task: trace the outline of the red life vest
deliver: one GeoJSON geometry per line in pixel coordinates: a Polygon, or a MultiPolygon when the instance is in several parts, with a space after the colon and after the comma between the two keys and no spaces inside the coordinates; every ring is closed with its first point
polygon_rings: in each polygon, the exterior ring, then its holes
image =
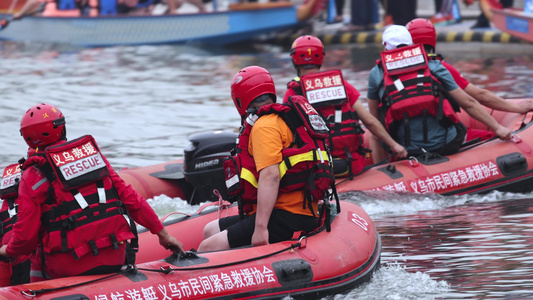
{"type": "Polygon", "coordinates": [[[11,164],[4,169],[0,184],[0,198],[4,200],[0,214],[0,237],[2,240],[2,244],[6,243],[10,240],[6,236],[12,229],[13,224],[17,221],[18,205],[15,203],[18,196],[18,187],[22,172],[21,174],[20,164],[11,164]]]}
{"type": "Polygon", "coordinates": [[[305,96],[308,100],[324,119],[330,131],[330,134],[327,141],[331,154],[334,159],[345,159],[348,163],[348,174],[341,174],[352,176],[356,175],[363,170],[365,163],[364,159],[370,151],[363,146],[364,136],[363,138],[364,131],[360,124],[360,120],[357,113],[350,104],[347,98],[350,96],[346,92],[344,79],[340,70],[333,70],[306,75],[296,79],[287,86],[293,89],[297,94],[305,96]]]}
{"type": "MultiPolygon", "coordinates": [[[[230,200],[238,200],[242,214],[252,212],[253,204],[257,203],[257,190],[258,174],[255,163],[248,150],[250,132],[255,121],[262,116],[270,114],[277,114],[284,120],[294,134],[294,143],[295,147],[283,149],[282,154],[283,159],[279,166],[281,180],[279,189],[280,193],[303,190],[305,194],[304,209],[306,204],[315,201],[323,200],[328,193],[328,189],[333,188],[336,197],[334,186],[335,182],[331,165],[331,158],[324,141],[328,135],[328,130],[323,120],[307,101],[301,96],[290,97],[288,104],[272,104],[263,106],[256,116],[250,115],[243,126],[237,142],[237,154],[230,157],[224,161],[224,171],[230,200]]],[[[309,208],[313,207],[309,204],[309,208]]]]}
{"type": "MultiPolygon", "coordinates": [[[[381,119],[390,134],[395,134],[397,125],[401,122],[405,122],[406,138],[406,143],[409,144],[409,129],[408,122],[410,118],[430,115],[434,117],[445,127],[458,123],[459,119],[456,113],[460,108],[432,74],[428,64],[428,58],[422,45],[414,45],[381,52],[381,59],[377,63],[384,71],[384,94],[380,100],[379,109],[381,119]]],[[[424,126],[424,139],[427,140],[427,128],[424,126]]]]}
{"type": "Polygon", "coordinates": [[[46,148],[44,157],[37,154],[29,158],[23,167],[26,168],[33,164],[37,164],[50,183],[49,199],[42,206],[41,224],[45,230],[42,239],[42,251],[44,255],[55,253],[71,253],[75,259],[90,254],[97,256],[100,249],[111,247],[119,250],[119,245],[131,239],[133,247],[128,251],[136,251],[137,246],[135,222],[129,217],[125,204],[119,198],[109,174],[111,167],[104,158],[92,136],[86,135],[72,141],[46,148]]]}
{"type": "Polygon", "coordinates": [[[330,148],[331,154],[334,158],[347,159],[349,167],[348,170],[348,175],[352,176],[356,175],[363,170],[365,156],[371,151],[363,147],[363,137],[364,131],[361,126],[359,116],[348,100],[349,95],[346,92],[344,79],[340,70],[331,70],[302,76],[300,80],[302,93],[324,119],[330,131],[328,139],[328,145],[330,148]]]}

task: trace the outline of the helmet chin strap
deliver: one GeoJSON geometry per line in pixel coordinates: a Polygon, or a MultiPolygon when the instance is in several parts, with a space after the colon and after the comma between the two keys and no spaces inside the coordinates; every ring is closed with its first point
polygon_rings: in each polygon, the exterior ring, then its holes
{"type": "Polygon", "coordinates": [[[297,76],[300,77],[301,77],[301,73],[298,65],[295,64],[293,60],[292,62],[294,67],[297,73],[297,76]]]}
{"type": "Polygon", "coordinates": [[[296,68],[298,77],[299,77],[303,76],[301,71],[300,70],[302,69],[307,70],[311,70],[316,68],[319,72],[321,67],[320,65],[301,65],[299,66],[295,66],[296,68]]]}

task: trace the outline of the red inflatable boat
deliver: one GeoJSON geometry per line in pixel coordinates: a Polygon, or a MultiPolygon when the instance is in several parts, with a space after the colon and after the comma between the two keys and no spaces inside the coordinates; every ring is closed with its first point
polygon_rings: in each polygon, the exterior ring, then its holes
{"type": "MultiPolygon", "coordinates": [[[[139,234],[140,248],[136,268],[116,274],[72,277],[4,288],[0,288],[0,299],[89,299],[94,300],[131,299],[228,299],[281,298],[288,295],[292,297],[317,298],[351,289],[368,280],[380,264],[381,240],[371,219],[362,209],[353,203],[341,201],[341,212],[332,217],[330,233],[324,230],[300,239],[257,247],[245,247],[230,250],[200,253],[188,252],[184,255],[171,255],[159,246],[155,236],[147,232],[139,234]]],[[[164,222],[167,229],[184,243],[185,249],[197,248],[201,240],[204,224],[218,217],[236,213],[236,208],[232,207],[227,211],[212,211],[190,216],[185,215],[164,222]]]]}
{"type": "MultiPolygon", "coordinates": [[[[516,137],[511,141],[503,141],[496,139],[475,143],[465,144],[459,153],[444,157],[430,153],[426,155],[390,163],[372,165],[372,158],[368,160],[368,169],[351,180],[342,178],[337,180],[337,191],[342,192],[361,190],[391,190],[421,193],[432,192],[447,195],[454,195],[472,193],[481,193],[497,190],[515,192],[530,192],[533,188],[533,129],[532,124],[533,112],[522,114],[488,110],[500,124],[512,130],[516,137]]],[[[184,159],[147,167],[126,169],[119,171],[121,177],[147,198],[163,194],[172,197],[179,197],[191,203],[198,203],[209,200],[217,200],[212,190],[216,189],[223,193],[225,189],[221,164],[223,159],[235,145],[236,132],[217,132],[196,134],[190,137],[191,144],[185,149],[184,159]]],[[[487,130],[484,126],[464,113],[460,113],[461,120],[467,127],[487,130]]]]}

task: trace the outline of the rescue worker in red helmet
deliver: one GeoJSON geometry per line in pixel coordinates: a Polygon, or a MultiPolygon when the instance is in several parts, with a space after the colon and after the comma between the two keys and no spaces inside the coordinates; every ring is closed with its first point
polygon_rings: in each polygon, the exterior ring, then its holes
{"type": "MultiPolygon", "coordinates": [[[[316,129],[310,127],[302,128],[307,125],[297,115],[288,115],[294,111],[293,107],[276,103],[276,90],[270,73],[262,67],[250,66],[241,70],[234,76],[231,86],[231,96],[242,119],[241,133],[238,138],[237,155],[225,161],[226,183],[230,194],[240,194],[239,207],[243,217],[235,216],[212,221],[204,229],[204,238],[197,251],[212,251],[250,245],[258,246],[296,238],[303,232],[307,233],[316,229],[318,225],[317,212],[317,203],[322,195],[314,195],[309,198],[304,188],[307,177],[296,180],[294,175],[308,174],[309,170],[321,167],[323,181],[314,181],[318,192],[322,193],[333,185],[334,179],[327,152],[324,148],[324,138],[328,134],[324,123],[321,130],[325,130],[321,139],[312,137],[316,129]],[[284,159],[289,159],[308,154],[308,150],[314,151],[316,157],[323,157],[322,162],[308,158],[291,161],[293,166],[288,166],[284,159]],[[296,127],[297,119],[304,123],[296,127]],[[231,161],[239,162],[232,166],[231,161]]],[[[296,97],[291,104],[300,105],[307,104],[302,97],[296,97]]],[[[322,120],[311,107],[309,113],[314,113],[315,118],[322,120]]]]}
{"type": "Polygon", "coordinates": [[[389,135],[378,119],[371,115],[364,106],[361,101],[357,101],[360,95],[356,88],[342,78],[341,70],[320,71],[325,55],[324,46],[319,38],[309,35],[305,35],[298,38],[293,42],[290,54],[298,76],[289,83],[284,98],[284,103],[290,96],[303,95],[323,117],[331,131],[328,143],[334,159],[334,169],[337,177],[358,175],[362,171],[365,165],[365,156],[370,151],[366,148],[369,141],[364,141],[363,132],[360,121],[375,135],[379,137],[385,144],[389,146],[392,153],[400,158],[406,158],[407,151],[389,135]]]}
{"type": "MultiPolygon", "coordinates": [[[[445,155],[456,153],[465,139],[466,128],[459,120],[456,114],[460,107],[477,120],[484,124],[496,134],[501,140],[508,140],[512,137],[509,129],[498,124],[477,101],[471,97],[458,87],[450,73],[438,60],[428,60],[422,45],[414,45],[410,34],[406,27],[397,25],[391,25],[385,31],[382,37],[385,50],[381,54],[381,59],[371,71],[367,96],[369,103],[369,110],[376,118],[380,118],[391,135],[408,150],[410,155],[419,155],[428,152],[435,152],[445,155]]],[[[377,139],[373,138],[373,143],[378,144],[377,139]]]]}
{"type": "MultiPolygon", "coordinates": [[[[19,162],[6,166],[1,174],[0,180],[0,197],[3,201],[0,210],[0,245],[7,245],[11,239],[13,226],[17,220],[19,202],[18,195],[18,186],[20,179],[22,173],[20,167],[25,160],[23,157],[19,162]]],[[[16,285],[30,282],[29,276],[30,274],[30,261],[27,256],[21,256],[15,259],[0,257],[0,286],[5,286],[16,285]]],[[[28,152],[28,157],[32,155],[34,151],[30,148],[28,152]]]]}
{"type": "Polygon", "coordinates": [[[423,44],[429,59],[436,60],[440,60],[442,65],[450,72],[458,86],[484,106],[497,110],[520,113],[525,113],[533,109],[533,101],[530,99],[516,103],[512,101],[507,101],[488,90],[479,87],[470,82],[466,79],[450,64],[445,61],[442,55],[436,53],[437,34],[433,23],[426,19],[418,18],[409,22],[406,26],[412,37],[414,44],[423,44]]]}
{"type": "Polygon", "coordinates": [[[21,204],[17,220],[12,230],[12,237],[8,244],[0,247],[0,255],[11,257],[27,255],[37,250],[39,259],[32,261],[31,274],[32,281],[86,274],[98,274],[118,271],[126,263],[132,265],[137,246],[135,221],[147,228],[159,237],[159,243],[167,249],[183,251],[183,246],[177,239],[169,234],[145,199],[119,177],[102,154],[93,138],[87,135],[71,141],[66,140],[66,124],[64,115],[53,105],[42,103],[29,108],[22,117],[20,133],[30,148],[35,149],[35,153],[24,163],[18,191],[21,204]]]}

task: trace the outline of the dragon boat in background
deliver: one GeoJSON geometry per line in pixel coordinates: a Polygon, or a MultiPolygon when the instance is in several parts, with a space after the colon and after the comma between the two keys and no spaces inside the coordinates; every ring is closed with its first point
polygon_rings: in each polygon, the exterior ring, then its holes
{"type": "Polygon", "coordinates": [[[189,13],[154,15],[128,15],[113,13],[94,16],[27,16],[18,20],[13,19],[11,13],[19,9],[23,1],[14,0],[17,5],[10,5],[9,1],[0,5],[0,40],[49,42],[54,43],[62,43],[88,47],[130,45],[198,43],[213,45],[225,45],[235,43],[257,37],[262,34],[271,34],[299,28],[305,25],[308,20],[325,9],[325,2],[334,0],[307,0],[299,6],[289,2],[243,3],[230,4],[227,9],[217,9],[216,0],[212,0],[213,8],[209,12],[201,13],[189,13]]]}
{"type": "Polygon", "coordinates": [[[525,1],[526,9],[508,8],[491,8],[491,20],[494,24],[495,27],[516,37],[528,42],[533,42],[533,1],[527,0],[525,1]]]}

